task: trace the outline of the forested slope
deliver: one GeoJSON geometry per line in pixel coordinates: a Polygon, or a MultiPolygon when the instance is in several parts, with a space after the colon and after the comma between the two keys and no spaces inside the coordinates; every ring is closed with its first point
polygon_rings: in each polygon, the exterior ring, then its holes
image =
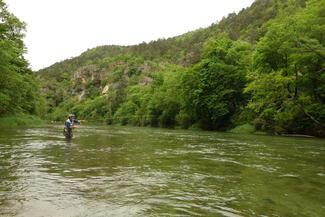
{"type": "Polygon", "coordinates": [[[199,29],[176,37],[158,40],[133,46],[102,46],[88,50],[77,57],[60,62],[37,72],[42,85],[42,90],[48,101],[49,118],[62,120],[67,113],[73,112],[83,119],[104,120],[108,123],[130,124],[139,126],[184,127],[198,127],[211,130],[226,130],[244,124],[252,124],[256,129],[276,133],[301,133],[317,135],[324,135],[325,110],[324,106],[325,88],[324,62],[325,54],[325,1],[311,0],[256,0],[251,7],[244,9],[237,14],[232,14],[207,28],[199,29]]]}

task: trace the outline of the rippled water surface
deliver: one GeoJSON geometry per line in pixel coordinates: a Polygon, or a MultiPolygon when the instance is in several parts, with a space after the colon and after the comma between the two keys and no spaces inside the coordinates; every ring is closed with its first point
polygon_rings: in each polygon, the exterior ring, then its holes
{"type": "Polygon", "coordinates": [[[73,140],[69,142],[62,137],[62,126],[49,126],[44,128],[18,129],[1,129],[0,136],[0,216],[25,216],[29,217],[46,216],[227,216],[231,217],[246,216],[324,216],[325,210],[325,141],[317,139],[287,138],[266,136],[237,135],[222,133],[121,127],[82,126],[75,131],[73,140]]]}

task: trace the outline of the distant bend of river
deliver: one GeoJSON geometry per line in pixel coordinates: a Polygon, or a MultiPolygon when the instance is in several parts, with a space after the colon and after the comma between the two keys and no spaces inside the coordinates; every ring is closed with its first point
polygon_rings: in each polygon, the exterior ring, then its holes
{"type": "Polygon", "coordinates": [[[27,217],[50,216],[193,216],[225,216],[229,217],[248,216],[277,216],[322,217],[325,212],[325,140],[300,138],[291,138],[223,133],[127,127],[83,126],[75,130],[73,141],[66,141],[62,134],[62,126],[49,126],[40,128],[0,129],[0,216],[22,216],[27,217]]]}

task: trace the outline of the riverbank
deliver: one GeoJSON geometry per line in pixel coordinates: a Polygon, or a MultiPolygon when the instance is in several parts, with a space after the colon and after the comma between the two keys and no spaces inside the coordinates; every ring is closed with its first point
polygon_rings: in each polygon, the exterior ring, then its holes
{"type": "Polygon", "coordinates": [[[37,116],[25,114],[18,114],[20,115],[16,115],[1,117],[0,120],[0,127],[11,127],[28,126],[39,126],[45,124],[45,121],[40,118],[37,116]]]}

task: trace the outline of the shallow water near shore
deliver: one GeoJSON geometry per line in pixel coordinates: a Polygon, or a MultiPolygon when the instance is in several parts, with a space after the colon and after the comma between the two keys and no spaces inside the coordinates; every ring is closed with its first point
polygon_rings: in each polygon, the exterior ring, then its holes
{"type": "Polygon", "coordinates": [[[1,129],[0,136],[0,216],[161,216],[227,216],[232,217],[245,216],[322,216],[325,212],[325,139],[292,138],[252,135],[240,135],[225,133],[128,127],[82,126],[74,131],[74,138],[70,141],[65,140],[62,134],[62,125],[36,128],[1,129]]]}

